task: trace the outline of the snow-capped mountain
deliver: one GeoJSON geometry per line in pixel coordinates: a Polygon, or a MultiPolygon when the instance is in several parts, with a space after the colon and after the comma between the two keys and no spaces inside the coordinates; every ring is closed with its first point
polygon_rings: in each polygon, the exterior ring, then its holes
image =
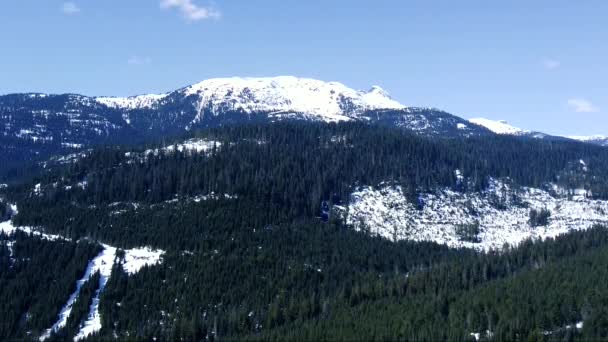
{"type": "Polygon", "coordinates": [[[488,135],[490,131],[451,114],[431,108],[407,107],[391,98],[385,90],[377,86],[365,91],[358,91],[337,82],[326,82],[312,79],[284,76],[268,78],[220,78],[207,80],[171,92],[127,97],[93,97],[71,94],[58,95],[36,94],[16,94],[0,96],[0,139],[2,143],[4,157],[11,162],[35,159],[107,142],[116,143],[140,142],[144,140],[182,134],[187,130],[241,123],[263,123],[290,120],[326,122],[360,121],[366,123],[400,127],[424,135],[459,136],[488,135]]]}
{"type": "Polygon", "coordinates": [[[286,112],[307,114],[315,116],[324,121],[348,121],[367,110],[380,109],[403,109],[405,106],[391,99],[387,92],[377,86],[372,87],[369,91],[356,91],[338,82],[327,82],[311,79],[291,77],[276,77],[272,78],[223,78],[207,80],[180,90],[185,96],[197,96],[198,115],[195,120],[200,121],[205,112],[215,116],[227,110],[240,110],[247,113],[260,112],[286,112]]]}
{"type": "Polygon", "coordinates": [[[354,90],[338,82],[326,82],[313,79],[283,76],[267,78],[220,78],[206,80],[166,94],[143,95],[125,98],[109,97],[96,97],[95,101],[121,112],[125,122],[131,126],[141,130],[166,132],[176,128],[182,130],[244,122],[269,122],[289,120],[300,120],[330,122],[361,121],[396,126],[423,134],[460,135],[464,136],[490,134],[487,130],[469,125],[467,121],[445,112],[429,108],[408,107],[391,98],[387,91],[378,86],[373,86],[367,91],[354,90]]]}
{"type": "MultiPolygon", "coordinates": [[[[503,121],[498,122],[485,119],[473,119],[469,121],[437,109],[406,106],[391,98],[388,93],[377,85],[366,91],[358,91],[338,82],[327,82],[306,78],[283,76],[264,78],[219,78],[206,80],[171,92],[127,97],[92,97],[73,94],[55,95],[33,93],[0,96],[0,137],[2,160],[6,165],[20,167],[24,161],[46,158],[53,154],[66,153],[105,143],[131,143],[174,136],[195,129],[245,123],[265,123],[290,120],[321,122],[333,122],[356,121],[405,129],[421,135],[447,137],[465,137],[502,134],[548,139],[566,139],[514,127],[503,121]]],[[[596,144],[608,144],[608,139],[602,139],[587,139],[596,144]]]]}
{"type": "Polygon", "coordinates": [[[337,82],[326,82],[313,79],[283,76],[268,78],[241,78],[237,77],[209,79],[170,93],[158,95],[143,95],[124,98],[116,97],[96,97],[95,101],[114,108],[126,110],[152,108],[162,104],[163,100],[175,94],[185,97],[194,97],[198,111],[195,120],[200,121],[205,114],[218,115],[226,111],[242,111],[246,113],[263,112],[284,112],[299,113],[317,116],[321,120],[330,122],[351,120],[353,115],[360,114],[367,110],[382,109],[402,109],[407,107],[390,98],[389,94],[378,86],[374,86],[368,91],[357,91],[337,82]]]}

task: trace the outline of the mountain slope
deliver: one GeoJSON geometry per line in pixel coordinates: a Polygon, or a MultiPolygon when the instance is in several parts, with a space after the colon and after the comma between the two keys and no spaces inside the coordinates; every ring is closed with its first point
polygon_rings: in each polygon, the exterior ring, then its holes
{"type": "Polygon", "coordinates": [[[201,82],[179,91],[186,96],[198,96],[198,114],[195,121],[203,121],[203,114],[218,115],[227,109],[232,111],[241,110],[247,113],[260,112],[286,112],[307,114],[316,116],[323,121],[347,121],[366,110],[379,109],[402,109],[406,107],[391,99],[384,90],[376,86],[366,92],[356,91],[340,83],[334,82],[325,82],[317,80],[291,77],[277,77],[273,78],[245,78],[213,79],[201,82]]]}
{"type": "Polygon", "coordinates": [[[330,122],[358,121],[398,127],[425,135],[458,136],[475,136],[492,134],[489,131],[450,114],[435,109],[407,107],[390,98],[387,92],[376,86],[367,91],[356,91],[340,83],[293,77],[276,77],[272,78],[223,78],[207,80],[187,87],[163,94],[126,97],[91,97],[79,95],[16,94],[0,96],[0,141],[2,148],[2,161],[7,167],[13,165],[18,168],[26,161],[46,159],[50,155],[78,150],[105,143],[134,143],[152,139],[161,139],[195,129],[245,123],[264,123],[290,120],[330,122]]]}
{"type": "Polygon", "coordinates": [[[474,123],[483,126],[489,129],[493,132],[497,134],[520,135],[525,135],[531,132],[509,125],[508,122],[503,120],[495,121],[483,118],[475,118],[468,120],[474,123]]]}
{"type": "MultiPolygon", "coordinates": [[[[525,130],[511,125],[506,121],[502,120],[497,121],[484,118],[475,118],[468,121],[487,128],[496,134],[505,135],[510,135],[537,139],[554,140],[575,140],[592,143],[598,145],[602,145],[601,141],[602,137],[579,137],[579,140],[575,137],[566,137],[551,135],[542,132],[525,130]]],[[[607,146],[608,144],[608,137],[604,141],[607,146]]]]}
{"type": "Polygon", "coordinates": [[[602,146],[608,146],[608,136],[598,135],[595,135],[591,136],[570,136],[567,138],[584,142],[602,146]]]}
{"type": "MultiPolygon", "coordinates": [[[[605,313],[594,311],[595,295],[605,288],[607,230],[589,226],[608,222],[607,149],[573,142],[554,142],[497,135],[467,138],[429,139],[394,128],[374,127],[356,121],[333,125],[286,123],[230,126],[202,130],[184,138],[156,146],[97,149],[67,165],[52,166],[36,178],[0,191],[8,202],[20,208],[9,227],[26,227],[78,241],[96,241],[127,250],[143,246],[164,251],[161,263],[151,263],[134,274],[116,261],[96,307],[101,317],[99,339],[190,340],[215,339],[292,340],[357,339],[465,340],[488,331],[509,341],[539,331],[553,331],[583,321],[585,329],[593,328],[593,317],[605,317],[605,313]],[[532,271],[540,292],[531,303],[527,293],[515,285],[493,291],[501,280],[509,281],[532,271]],[[547,223],[529,219],[534,208],[551,210],[547,223]],[[476,247],[481,244],[501,252],[487,254],[453,247],[476,247]],[[518,299],[518,312],[505,306],[503,293],[518,299]],[[554,240],[521,242],[526,237],[548,237],[571,232],[554,240]],[[583,267],[562,267],[559,261],[572,258],[583,267]],[[559,296],[552,291],[551,283],[559,284],[559,296]],[[502,250],[502,242],[520,246],[502,250]],[[580,259],[580,254],[590,252],[590,259],[580,259]],[[490,285],[485,296],[475,295],[490,285]],[[549,265],[560,266],[547,275],[549,265]],[[526,318],[524,327],[515,317],[526,318]],[[347,219],[337,214],[342,207],[347,219]]],[[[62,293],[49,294],[58,302],[44,311],[48,319],[22,327],[18,325],[27,307],[8,317],[12,328],[0,337],[31,336],[32,340],[52,326],[71,292],[67,285],[62,293]]],[[[6,270],[15,256],[25,259],[37,250],[20,251],[10,235],[4,248],[0,243],[0,262],[6,270]]],[[[64,275],[68,285],[84,278],[80,275],[64,275]]],[[[9,274],[5,279],[17,289],[27,280],[14,282],[9,274]]],[[[15,297],[27,299],[29,294],[17,292],[15,297]]]]}
{"type": "Polygon", "coordinates": [[[406,107],[391,99],[387,92],[377,86],[372,87],[368,92],[356,91],[338,82],[325,82],[317,80],[287,76],[268,78],[225,78],[209,79],[170,93],[159,95],[144,95],[125,98],[102,97],[94,98],[98,102],[114,108],[126,110],[140,109],[156,107],[163,105],[163,100],[175,94],[185,98],[194,97],[198,111],[195,121],[202,121],[204,114],[218,115],[228,111],[242,111],[246,113],[261,112],[282,112],[303,113],[318,116],[321,121],[348,121],[354,115],[370,109],[402,109],[406,107]]]}

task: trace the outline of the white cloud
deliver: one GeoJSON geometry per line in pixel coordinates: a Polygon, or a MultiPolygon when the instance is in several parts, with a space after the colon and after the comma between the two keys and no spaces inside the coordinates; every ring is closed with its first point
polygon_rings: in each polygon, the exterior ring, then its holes
{"type": "Polygon", "coordinates": [[[561,62],[557,60],[553,59],[544,59],[542,65],[543,63],[544,68],[549,70],[553,70],[557,69],[561,66],[561,62]]]}
{"type": "Polygon", "coordinates": [[[599,108],[594,105],[589,101],[585,99],[577,98],[573,99],[569,99],[567,102],[568,104],[575,112],[580,113],[594,113],[599,111],[599,108]]]}
{"type": "Polygon", "coordinates": [[[79,7],[73,2],[64,2],[62,6],[62,12],[67,15],[73,15],[78,13],[81,11],[79,7]]]}
{"type": "Polygon", "coordinates": [[[205,7],[197,5],[191,0],[161,0],[160,4],[161,8],[166,9],[170,9],[175,8],[179,10],[184,17],[189,21],[197,21],[207,19],[219,19],[221,15],[219,11],[209,6],[205,7]]]}
{"type": "Polygon", "coordinates": [[[146,65],[151,64],[152,61],[150,57],[146,57],[132,56],[127,61],[128,64],[131,65],[137,66],[142,65],[146,65]]]}

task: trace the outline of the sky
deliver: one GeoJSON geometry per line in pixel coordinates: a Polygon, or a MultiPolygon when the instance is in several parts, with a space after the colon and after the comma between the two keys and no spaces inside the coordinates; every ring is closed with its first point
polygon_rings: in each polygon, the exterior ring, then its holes
{"type": "Polygon", "coordinates": [[[0,1],[0,93],[33,92],[123,96],[170,91],[208,78],[239,76],[248,77],[289,75],[341,82],[355,89],[366,90],[373,85],[380,85],[395,99],[408,106],[436,107],[465,118],[481,117],[506,120],[514,126],[561,135],[608,134],[608,1],[603,0],[306,0],[23,0],[0,1]]]}

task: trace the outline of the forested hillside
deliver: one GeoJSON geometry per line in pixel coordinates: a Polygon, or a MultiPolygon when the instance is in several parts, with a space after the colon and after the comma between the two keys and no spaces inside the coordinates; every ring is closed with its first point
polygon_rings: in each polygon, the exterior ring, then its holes
{"type": "Polygon", "coordinates": [[[98,251],[98,246],[86,242],[76,243],[65,241],[50,241],[18,232],[10,236],[0,232],[0,304],[0,317],[0,340],[26,340],[42,333],[56,321],[56,316],[66,299],[74,289],[74,283],[84,272],[88,260],[92,258],[98,251]]]}
{"type": "Polygon", "coordinates": [[[287,76],[252,78],[224,78],[210,79],[163,94],[152,94],[124,97],[94,97],[75,94],[51,94],[31,93],[0,95],[0,161],[4,167],[0,169],[0,179],[13,179],[23,167],[44,161],[55,154],[66,154],[114,143],[133,144],[154,141],[204,128],[259,123],[288,122],[359,122],[403,129],[424,136],[438,136],[463,137],[493,135],[489,130],[441,110],[426,108],[407,107],[390,98],[387,92],[376,85],[367,91],[357,91],[339,83],[287,76]]]}
{"type": "MultiPolygon", "coordinates": [[[[125,248],[148,246],[165,250],[161,262],[132,274],[116,263],[100,298],[101,328],[90,340],[129,339],[213,340],[217,339],[280,340],[447,340],[497,339],[502,340],[582,338],[607,337],[602,321],[608,294],[601,285],[606,278],[608,231],[601,226],[542,241],[528,241],[512,248],[486,253],[444,246],[432,242],[392,241],[357,230],[343,220],[335,209],[348,207],[358,186],[399,185],[411,204],[421,207],[420,196],[444,188],[457,193],[478,193],[490,187],[492,179],[508,179],[513,187],[581,189],[597,200],[608,199],[608,149],[575,142],[546,141],[504,136],[436,139],[423,137],[401,130],[354,123],[332,124],[279,123],[271,125],[249,125],[207,129],[158,145],[136,148],[114,146],[97,149],[79,157],[52,164],[39,175],[2,189],[3,203],[15,203],[18,209],[11,224],[38,228],[76,241],[83,238],[125,248]]],[[[51,338],[62,339],[73,337],[93,291],[85,285],[65,330],[51,338]]],[[[19,325],[6,331],[0,337],[23,337],[33,330],[32,339],[49,324],[42,321],[27,329],[19,325]]],[[[65,279],[69,284],[83,274],[81,270],[65,279]]]]}

